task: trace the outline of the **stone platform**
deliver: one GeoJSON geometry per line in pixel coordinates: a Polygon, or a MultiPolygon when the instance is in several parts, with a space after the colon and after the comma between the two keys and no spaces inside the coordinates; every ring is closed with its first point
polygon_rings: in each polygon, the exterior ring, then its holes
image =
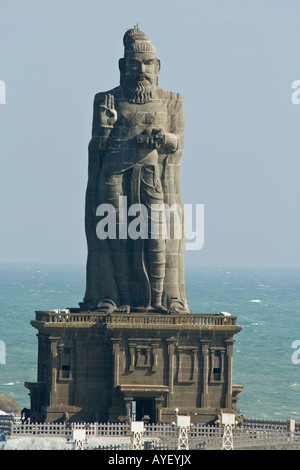
{"type": "Polygon", "coordinates": [[[237,324],[237,317],[211,314],[177,314],[165,315],[145,312],[108,314],[70,309],[66,311],[37,311],[35,320],[30,323],[38,330],[38,371],[36,383],[25,383],[31,394],[31,421],[56,422],[60,421],[113,422],[121,421],[136,413],[135,418],[139,420],[148,415],[151,423],[174,422],[176,407],[181,414],[192,413],[192,423],[207,423],[216,420],[219,411],[232,412],[236,409],[237,395],[244,387],[232,385],[232,369],[234,336],[242,329],[237,324]]]}

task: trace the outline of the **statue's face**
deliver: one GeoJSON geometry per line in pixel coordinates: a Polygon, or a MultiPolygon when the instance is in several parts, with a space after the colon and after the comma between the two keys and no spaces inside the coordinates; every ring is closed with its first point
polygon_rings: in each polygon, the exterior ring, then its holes
{"type": "Polygon", "coordinates": [[[154,85],[157,83],[157,79],[159,70],[159,62],[154,52],[130,52],[125,55],[124,62],[124,74],[126,77],[126,81],[138,85],[141,83],[149,82],[149,84],[154,85]]]}

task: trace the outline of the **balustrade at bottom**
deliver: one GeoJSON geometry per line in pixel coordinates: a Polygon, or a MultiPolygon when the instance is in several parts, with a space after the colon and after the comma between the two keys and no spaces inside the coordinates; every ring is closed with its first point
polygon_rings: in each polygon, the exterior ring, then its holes
{"type": "MultiPolygon", "coordinates": [[[[72,428],[85,429],[88,437],[97,437],[106,436],[111,438],[124,436],[128,435],[129,426],[124,423],[76,423],[69,425],[62,423],[25,424],[13,423],[9,434],[12,436],[40,436],[67,437],[71,432],[72,428]]],[[[272,426],[268,425],[264,426],[260,423],[256,425],[237,427],[233,429],[233,438],[235,448],[240,447],[251,447],[269,445],[280,445],[296,444],[300,445],[300,429],[298,426],[293,433],[287,431],[287,429],[277,425],[272,426]]],[[[210,447],[218,447],[222,432],[221,428],[217,426],[202,425],[200,426],[194,426],[190,429],[189,434],[193,446],[210,447]]],[[[173,439],[176,434],[176,426],[165,424],[145,424],[144,431],[144,437],[151,439],[159,438],[168,440],[173,439]]]]}
{"type": "Polygon", "coordinates": [[[46,424],[18,424],[14,423],[11,427],[11,436],[18,435],[34,435],[61,436],[65,436],[66,432],[66,428],[65,424],[50,424],[52,423],[46,424]]]}

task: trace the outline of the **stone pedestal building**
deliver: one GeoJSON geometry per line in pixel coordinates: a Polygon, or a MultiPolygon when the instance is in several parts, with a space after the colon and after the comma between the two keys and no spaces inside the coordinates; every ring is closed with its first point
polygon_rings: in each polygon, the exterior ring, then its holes
{"type": "Polygon", "coordinates": [[[38,331],[38,382],[24,384],[30,391],[32,420],[51,422],[63,421],[116,422],[132,417],[133,405],[136,419],[141,420],[148,415],[152,423],[171,422],[175,420],[174,408],[178,408],[182,414],[192,413],[192,423],[215,421],[218,411],[233,412],[236,407],[237,395],[243,387],[232,385],[234,335],[241,330],[234,316],[226,317],[211,314],[165,315],[145,313],[119,313],[103,314],[72,309],[68,313],[36,312],[36,320],[31,323],[38,331]]]}

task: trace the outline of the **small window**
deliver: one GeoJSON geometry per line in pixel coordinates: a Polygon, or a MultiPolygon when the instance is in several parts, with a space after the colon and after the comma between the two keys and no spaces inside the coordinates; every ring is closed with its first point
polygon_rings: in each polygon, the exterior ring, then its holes
{"type": "Polygon", "coordinates": [[[68,365],[63,365],[62,368],[62,378],[69,378],[70,376],[70,366],[68,365]]]}
{"type": "Polygon", "coordinates": [[[221,379],[221,369],[219,368],[215,368],[214,367],[213,372],[214,381],[220,381],[221,379]]]}
{"type": "Polygon", "coordinates": [[[147,351],[146,349],[141,349],[141,361],[143,365],[147,365],[148,356],[147,351]]]}

